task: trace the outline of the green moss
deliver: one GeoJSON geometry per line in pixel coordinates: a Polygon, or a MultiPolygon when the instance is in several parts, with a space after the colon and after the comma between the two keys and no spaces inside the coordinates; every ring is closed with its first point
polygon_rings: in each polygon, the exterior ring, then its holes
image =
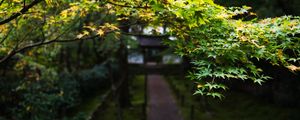
{"type": "Polygon", "coordinates": [[[98,113],[94,114],[94,120],[117,120],[117,116],[118,116],[116,104],[112,103],[114,102],[108,102],[110,103],[106,103],[105,108],[102,108],[102,110],[97,112],[98,113]]]}
{"type": "Polygon", "coordinates": [[[131,99],[132,106],[129,108],[124,110],[123,112],[124,120],[138,120],[143,119],[143,105],[145,101],[144,98],[145,93],[144,89],[145,90],[144,86],[145,82],[144,77],[143,75],[138,75],[140,76],[135,76],[131,83],[132,83],[130,87],[130,91],[132,96],[131,99]]]}
{"type": "MultiPolygon", "coordinates": [[[[121,116],[123,120],[139,120],[143,119],[144,115],[143,113],[144,95],[144,85],[145,81],[144,80],[144,76],[135,76],[130,83],[130,90],[131,98],[130,98],[132,105],[131,107],[122,109],[121,112],[121,116]]],[[[95,120],[116,120],[119,113],[118,114],[117,104],[112,100],[113,101],[108,101],[107,105],[102,108],[100,112],[99,110],[94,117],[95,117],[95,120]]]]}
{"type": "Polygon", "coordinates": [[[136,76],[132,81],[131,90],[130,88],[131,94],[132,96],[131,101],[133,105],[143,104],[144,102],[144,85],[145,83],[144,76],[140,75],[141,76],[136,76]]]}

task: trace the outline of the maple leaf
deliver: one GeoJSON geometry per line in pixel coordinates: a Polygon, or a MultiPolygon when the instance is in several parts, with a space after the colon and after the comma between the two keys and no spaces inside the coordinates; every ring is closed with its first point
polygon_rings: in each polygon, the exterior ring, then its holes
{"type": "Polygon", "coordinates": [[[85,35],[82,34],[78,34],[77,37],[78,38],[80,39],[81,38],[85,35]]]}
{"type": "Polygon", "coordinates": [[[300,67],[298,67],[294,65],[290,65],[285,67],[294,72],[295,71],[296,71],[300,70],[300,67]]]}
{"type": "Polygon", "coordinates": [[[103,36],[105,32],[101,29],[99,29],[98,31],[97,29],[97,34],[101,36],[103,36]]]}

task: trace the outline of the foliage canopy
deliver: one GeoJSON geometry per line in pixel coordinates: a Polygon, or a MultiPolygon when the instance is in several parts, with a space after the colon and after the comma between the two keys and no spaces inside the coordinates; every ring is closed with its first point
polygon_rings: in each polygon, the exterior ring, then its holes
{"type": "Polygon", "coordinates": [[[8,1],[2,0],[0,4],[1,17],[0,18],[0,63],[4,63],[15,56],[24,61],[15,63],[15,68],[22,68],[31,62],[28,57],[39,56],[44,60],[37,62],[40,64],[47,64],[56,53],[55,50],[62,49],[61,44],[56,43],[91,40],[97,37],[99,41],[106,37],[109,44],[105,44],[102,50],[113,51],[117,49],[114,45],[109,45],[117,42],[122,36],[132,34],[121,29],[135,25],[158,27],[163,26],[167,26],[167,34],[176,37],[176,40],[165,42],[174,48],[179,55],[189,57],[192,61],[194,68],[189,77],[197,83],[198,90],[194,93],[216,97],[222,97],[218,90],[227,88],[220,81],[227,79],[232,79],[251,80],[255,83],[261,84],[271,78],[263,74],[263,71],[255,63],[255,61],[266,61],[274,65],[285,66],[293,72],[300,70],[299,64],[300,56],[300,42],[299,38],[300,28],[300,17],[285,16],[273,18],[244,20],[242,17],[237,20],[237,16],[244,14],[256,15],[248,11],[250,7],[224,7],[216,4],[211,0],[120,0],[116,1],[110,0],[62,0],[58,1],[50,0],[12,0],[8,1]],[[52,45],[42,46],[43,45],[54,43],[52,45]],[[47,57],[43,56],[47,53],[47,57]]]}

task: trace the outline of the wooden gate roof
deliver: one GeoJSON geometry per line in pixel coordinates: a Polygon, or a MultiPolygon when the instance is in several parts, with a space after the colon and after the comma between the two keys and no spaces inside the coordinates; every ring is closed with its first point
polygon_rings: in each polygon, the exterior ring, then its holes
{"type": "Polygon", "coordinates": [[[165,39],[169,38],[167,37],[169,36],[159,36],[143,35],[138,35],[140,36],[136,36],[138,41],[139,41],[139,45],[142,47],[159,48],[165,48],[166,46],[162,44],[162,40],[165,39]]]}

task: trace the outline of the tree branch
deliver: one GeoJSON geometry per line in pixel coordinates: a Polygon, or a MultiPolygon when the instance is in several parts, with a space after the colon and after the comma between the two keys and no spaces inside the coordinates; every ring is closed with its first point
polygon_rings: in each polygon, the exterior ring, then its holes
{"type": "Polygon", "coordinates": [[[4,43],[3,42],[7,39],[13,28],[10,28],[10,29],[7,33],[2,39],[0,42],[0,45],[4,43]]]}
{"type": "Polygon", "coordinates": [[[4,0],[2,0],[0,3],[0,7],[4,2],[4,0]]]}
{"type": "Polygon", "coordinates": [[[56,39],[47,41],[43,41],[31,44],[21,48],[13,50],[7,55],[1,59],[0,60],[0,64],[3,63],[12,57],[16,54],[25,50],[39,46],[45,45],[53,43],[61,43],[72,42],[76,41],[85,40],[93,39],[97,37],[99,37],[99,35],[97,35],[93,36],[84,38],[68,39],[64,40],[60,40],[56,39]]]}
{"type": "Polygon", "coordinates": [[[147,9],[151,8],[148,6],[132,6],[119,4],[109,1],[107,1],[107,3],[117,6],[123,7],[134,8],[147,9]]]}
{"type": "Polygon", "coordinates": [[[152,34],[145,34],[141,33],[143,34],[138,34],[127,32],[122,32],[122,34],[127,35],[134,36],[138,36],[151,37],[167,37],[165,38],[169,37],[169,35],[163,34],[156,35],[152,34]]]}
{"type": "MultiPolygon", "coordinates": [[[[6,24],[7,23],[13,20],[21,15],[25,13],[31,8],[39,3],[43,1],[44,0],[36,0],[34,1],[27,6],[25,6],[18,12],[12,15],[8,18],[4,20],[0,21],[0,25],[6,24]]],[[[1,1],[2,2],[5,0],[1,1]]]]}

